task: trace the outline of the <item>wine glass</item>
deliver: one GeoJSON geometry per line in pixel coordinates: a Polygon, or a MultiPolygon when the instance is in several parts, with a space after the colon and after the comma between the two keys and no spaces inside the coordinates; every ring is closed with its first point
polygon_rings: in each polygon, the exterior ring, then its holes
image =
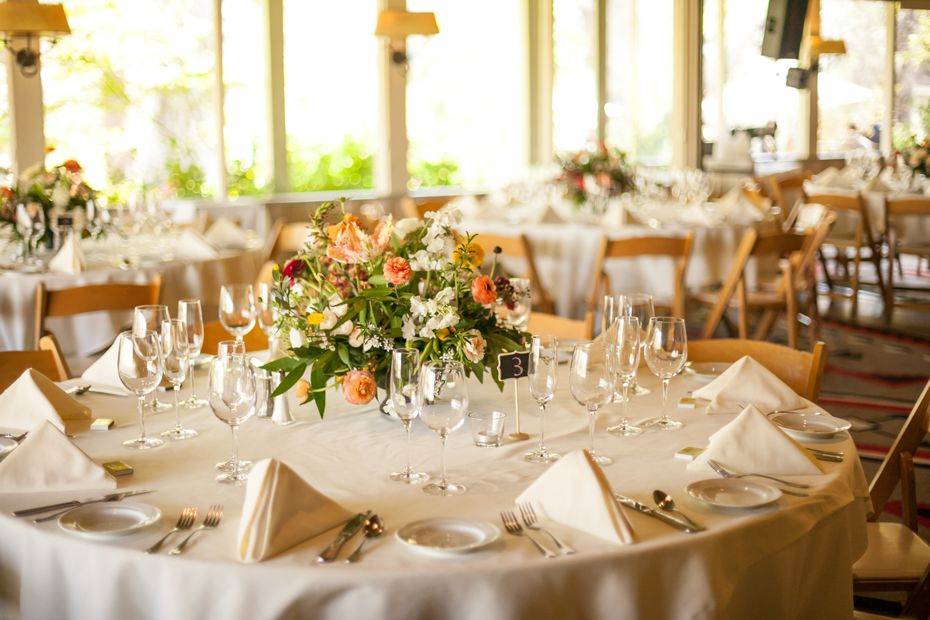
{"type": "Polygon", "coordinates": [[[607,334],[614,321],[623,313],[622,296],[616,296],[607,294],[603,296],[602,305],[602,310],[600,319],[600,334],[607,334]]]}
{"type": "Polygon", "coordinates": [[[163,369],[159,341],[159,334],[153,330],[139,334],[128,331],[121,333],[118,337],[117,366],[119,378],[125,388],[137,396],[137,404],[140,427],[140,437],[123,442],[124,446],[136,449],[149,449],[159,447],[165,443],[162,439],[146,436],[143,408],[146,395],[154,391],[162,380],[163,369]]]}
{"type": "MultiPolygon", "coordinates": [[[[169,321],[170,317],[167,306],[160,304],[152,304],[136,306],[133,311],[132,330],[135,335],[143,334],[149,331],[156,332],[160,338],[163,325],[169,321]]],[[[155,411],[169,409],[170,405],[159,400],[154,395],[148,405],[155,411]]]]}
{"type": "Polygon", "coordinates": [[[23,241],[22,248],[22,263],[26,266],[32,268],[41,268],[41,262],[38,258],[38,246],[46,231],[46,222],[44,210],[40,204],[35,202],[17,204],[15,220],[16,229],[23,241]]]}
{"type": "Polygon", "coordinates": [[[389,474],[391,480],[414,484],[422,482],[429,478],[427,473],[413,471],[410,464],[411,426],[418,413],[416,406],[416,394],[418,381],[419,361],[419,352],[414,349],[399,348],[392,351],[391,356],[389,387],[390,400],[395,414],[401,420],[405,430],[407,439],[407,453],[406,464],[402,471],[389,474]]]}
{"type": "MultiPolygon", "coordinates": [[[[245,353],[246,353],[244,342],[235,340],[224,340],[217,343],[217,350],[216,359],[221,359],[229,357],[235,357],[241,359],[246,359],[245,353]]],[[[252,461],[241,459],[234,460],[228,459],[215,464],[216,469],[223,472],[232,472],[237,469],[247,471],[252,465],[252,461]]],[[[258,379],[256,376],[256,384],[258,384],[258,379]]],[[[258,401],[258,395],[255,400],[258,401]]]]}
{"type": "Polygon", "coordinates": [[[659,419],[649,423],[665,430],[674,430],[682,427],[682,422],[670,418],[668,414],[668,389],[670,378],[682,372],[687,359],[687,336],[684,319],[672,317],[654,317],[650,322],[644,345],[645,360],[650,369],[662,382],[663,406],[663,414],[659,419]]]}
{"type": "Polygon", "coordinates": [[[530,280],[526,278],[509,278],[508,281],[513,290],[512,302],[509,307],[504,301],[499,299],[495,307],[495,313],[497,317],[505,326],[523,331],[528,323],[532,305],[532,292],[530,280]]]}
{"type": "Polygon", "coordinates": [[[201,352],[204,336],[204,328],[201,303],[199,299],[183,299],[178,301],[178,317],[185,326],[187,334],[188,353],[190,370],[190,397],[183,402],[185,406],[192,409],[201,407],[208,404],[206,400],[197,398],[195,390],[194,365],[201,352]]]}
{"type": "Polygon", "coordinates": [[[190,369],[190,360],[186,326],[180,319],[171,319],[162,325],[161,336],[161,343],[164,375],[173,387],[176,424],[173,428],[163,432],[161,436],[174,440],[182,440],[192,438],[198,435],[197,431],[191,428],[184,428],[181,423],[180,414],[179,391],[190,369]]]}
{"type": "Polygon", "coordinates": [[[528,367],[530,392],[540,408],[540,433],[538,447],[534,450],[525,454],[524,459],[530,462],[539,463],[548,463],[559,459],[560,455],[551,451],[545,446],[544,437],[544,421],[548,405],[554,397],[558,364],[558,341],[555,337],[534,335],[532,339],[528,367]]]}
{"type": "MultiPolygon", "coordinates": [[[[645,342],[645,330],[648,328],[651,318],[655,316],[654,303],[653,296],[645,293],[632,293],[619,296],[619,302],[621,305],[621,314],[629,316],[636,316],[639,320],[641,331],[641,341],[645,342]]],[[[639,385],[635,375],[631,387],[631,394],[635,396],[649,394],[651,390],[639,385]]]]}
{"type": "Polygon", "coordinates": [[[239,341],[243,341],[243,337],[252,330],[256,322],[256,310],[252,284],[232,284],[221,286],[219,305],[219,319],[224,328],[239,341]]]}
{"type": "Polygon", "coordinates": [[[440,436],[441,444],[440,460],[441,464],[441,477],[439,482],[431,483],[423,487],[424,492],[434,495],[447,496],[464,493],[467,489],[464,485],[448,482],[446,476],[444,450],[448,434],[458,429],[463,425],[467,412],[469,400],[464,369],[460,362],[434,362],[421,365],[416,398],[416,407],[420,417],[426,425],[440,436]]]}
{"type": "Polygon", "coordinates": [[[233,441],[233,450],[230,469],[218,475],[215,480],[222,483],[239,484],[247,480],[246,470],[239,463],[238,427],[255,413],[256,395],[256,384],[251,363],[244,355],[231,355],[224,357],[219,356],[212,362],[209,378],[209,402],[214,415],[230,427],[233,441]]]}
{"type": "Polygon", "coordinates": [[[575,346],[573,353],[570,372],[570,388],[573,398],[587,409],[589,420],[589,451],[593,459],[601,465],[609,465],[614,462],[610,457],[596,453],[594,443],[596,419],[599,408],[612,400],[614,389],[614,385],[607,367],[607,357],[604,346],[598,346],[593,343],[584,343],[575,346]]]}
{"type": "Polygon", "coordinates": [[[279,317],[278,311],[272,300],[273,292],[272,285],[264,282],[259,284],[257,319],[260,327],[265,334],[269,344],[269,355],[268,359],[273,359],[278,350],[276,334],[276,323],[279,317]]]}
{"type": "Polygon", "coordinates": [[[222,340],[217,345],[217,357],[225,357],[233,355],[244,356],[246,352],[244,342],[237,340],[222,340]]]}
{"type": "Polygon", "coordinates": [[[608,361],[608,366],[616,384],[620,385],[622,389],[621,399],[623,404],[622,417],[618,424],[606,429],[610,433],[623,436],[630,436],[639,434],[644,430],[630,423],[628,417],[628,411],[630,396],[630,388],[639,366],[641,350],[641,331],[638,317],[632,316],[621,316],[617,322],[616,337],[614,341],[607,345],[608,361]]]}

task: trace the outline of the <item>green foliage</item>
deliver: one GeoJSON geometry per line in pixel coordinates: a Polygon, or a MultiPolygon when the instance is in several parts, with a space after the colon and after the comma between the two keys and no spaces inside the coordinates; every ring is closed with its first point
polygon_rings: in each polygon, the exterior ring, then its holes
{"type": "Polygon", "coordinates": [[[415,189],[422,187],[447,186],[458,184],[458,164],[448,158],[444,158],[434,162],[424,161],[423,160],[415,162],[410,166],[410,188],[415,189]]]}
{"type": "Polygon", "coordinates": [[[373,187],[373,155],[364,143],[347,136],[340,147],[332,151],[324,151],[320,149],[310,150],[306,159],[299,149],[293,149],[289,152],[288,163],[292,190],[298,192],[326,191],[354,189],[364,189],[373,187]]]}
{"type": "Polygon", "coordinates": [[[252,196],[262,194],[266,192],[266,188],[257,184],[256,179],[256,164],[253,163],[247,166],[239,159],[233,161],[228,170],[227,179],[227,191],[230,198],[234,198],[240,196],[252,196]]]}
{"type": "Polygon", "coordinates": [[[205,185],[205,174],[202,168],[195,163],[182,163],[177,157],[167,160],[166,169],[168,180],[168,184],[176,197],[183,198],[202,198],[208,195],[205,185]]]}

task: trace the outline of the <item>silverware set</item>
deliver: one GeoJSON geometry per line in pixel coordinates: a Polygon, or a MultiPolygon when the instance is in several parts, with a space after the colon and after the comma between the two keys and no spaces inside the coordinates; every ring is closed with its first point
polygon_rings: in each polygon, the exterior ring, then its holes
{"type": "Polygon", "coordinates": [[[789,495],[803,497],[807,497],[808,493],[803,493],[784,488],[785,486],[797,489],[809,489],[811,485],[786,480],[765,474],[753,473],[738,473],[728,470],[721,463],[709,458],[708,463],[713,470],[719,475],[724,478],[741,478],[752,477],[765,478],[783,486],[779,487],[782,492],[789,495]]]}
{"type": "Polygon", "coordinates": [[[367,511],[355,515],[346,522],[336,537],[317,557],[317,563],[332,563],[337,559],[343,547],[360,532],[364,532],[362,538],[351,554],[345,558],[343,562],[352,563],[361,560],[363,548],[368,540],[381,536],[385,530],[384,524],[380,517],[371,511],[367,511]]]}
{"type": "Polygon", "coordinates": [[[169,555],[175,556],[181,554],[191,539],[198,533],[208,529],[215,529],[219,524],[223,516],[223,505],[218,504],[210,506],[203,522],[169,551],[169,555]]]}
{"type": "Polygon", "coordinates": [[[674,502],[669,494],[656,490],[653,495],[656,502],[656,507],[651,507],[633,498],[616,493],[613,495],[619,504],[656,519],[678,530],[692,534],[707,530],[704,526],[697,523],[675,508],[674,502]],[[662,503],[658,499],[660,493],[663,499],[662,503]]]}
{"type": "Polygon", "coordinates": [[[514,536],[527,537],[545,557],[552,558],[562,555],[570,555],[576,553],[575,549],[560,539],[549,530],[539,525],[537,516],[532,505],[528,503],[519,503],[516,507],[520,515],[519,520],[514,510],[501,511],[500,515],[506,531],[514,536]],[[556,552],[543,544],[537,537],[533,536],[530,532],[545,534],[556,546],[556,552]]]}
{"type": "Polygon", "coordinates": [[[156,553],[168,539],[174,534],[183,530],[190,530],[196,520],[198,512],[197,507],[189,506],[183,509],[174,528],[171,530],[144,552],[151,554],[156,553]]]}
{"type": "Polygon", "coordinates": [[[28,431],[18,435],[7,433],[0,433],[0,437],[11,439],[17,443],[21,443],[25,439],[28,434],[28,431]]]}

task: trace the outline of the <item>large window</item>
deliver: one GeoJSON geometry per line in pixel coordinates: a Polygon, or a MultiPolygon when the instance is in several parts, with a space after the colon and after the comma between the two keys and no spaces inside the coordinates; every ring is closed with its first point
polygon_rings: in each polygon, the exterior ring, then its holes
{"type": "Polygon", "coordinates": [[[9,102],[8,96],[7,75],[6,62],[0,62],[0,173],[11,169],[12,162],[11,157],[12,146],[11,141],[11,126],[9,102]]]}
{"type": "Polygon", "coordinates": [[[896,76],[894,99],[894,144],[900,147],[912,134],[922,139],[930,130],[930,70],[930,12],[919,10],[898,9],[896,20],[895,66],[896,76]]]}
{"type": "Polygon", "coordinates": [[[594,0],[553,0],[553,51],[554,73],[552,103],[553,125],[553,145],[557,152],[582,148],[596,138],[597,116],[596,40],[596,13],[594,0]]]}

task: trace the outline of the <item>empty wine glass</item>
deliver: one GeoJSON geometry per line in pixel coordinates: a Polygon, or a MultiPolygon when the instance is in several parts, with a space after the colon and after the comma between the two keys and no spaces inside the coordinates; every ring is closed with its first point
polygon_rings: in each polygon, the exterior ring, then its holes
{"type": "Polygon", "coordinates": [[[574,347],[570,373],[570,388],[573,398],[580,404],[586,407],[589,419],[589,451],[593,459],[601,465],[609,465],[613,463],[612,458],[596,453],[594,440],[597,414],[600,407],[610,402],[613,396],[614,388],[612,379],[607,367],[607,358],[604,346],[599,346],[592,343],[583,343],[574,347]]]}
{"type": "Polygon", "coordinates": [[[445,458],[444,453],[447,436],[463,425],[467,412],[469,400],[463,364],[456,362],[434,362],[421,365],[416,400],[416,406],[420,417],[427,426],[439,435],[441,442],[440,462],[441,466],[441,476],[439,482],[431,483],[423,487],[424,492],[435,495],[446,496],[464,493],[467,489],[464,485],[448,482],[446,478],[445,458]]]}
{"type": "Polygon", "coordinates": [[[617,318],[623,313],[622,296],[616,296],[607,294],[603,296],[600,323],[600,334],[607,334],[610,328],[617,318]]]}
{"type": "Polygon", "coordinates": [[[391,480],[414,484],[422,482],[429,478],[428,474],[414,471],[410,464],[411,428],[413,420],[417,417],[416,394],[418,385],[419,359],[419,352],[414,349],[399,348],[392,351],[391,358],[389,388],[390,401],[395,414],[401,421],[405,429],[407,445],[407,453],[405,467],[399,472],[390,473],[391,480]]]}
{"type": "Polygon", "coordinates": [[[687,336],[684,319],[672,317],[654,317],[650,322],[644,345],[645,360],[650,369],[662,382],[663,405],[662,416],[648,425],[654,425],[666,430],[674,430],[682,427],[682,422],[670,418],[668,414],[668,390],[670,379],[682,371],[687,360],[687,336]]]}
{"type": "Polygon", "coordinates": [[[176,424],[173,428],[163,432],[161,436],[174,440],[182,440],[197,437],[197,431],[191,428],[185,428],[181,425],[179,394],[181,386],[190,368],[190,357],[188,351],[187,329],[184,323],[178,319],[171,319],[162,326],[161,335],[161,343],[164,375],[173,387],[176,424]]]}
{"type": "MultiPolygon", "coordinates": [[[[654,303],[653,296],[645,293],[632,293],[619,296],[619,302],[621,306],[621,314],[628,316],[634,316],[639,319],[641,334],[641,341],[645,343],[645,330],[648,328],[651,318],[655,316],[654,303]]],[[[635,375],[631,387],[631,394],[635,396],[649,394],[651,390],[639,385],[635,375]]]]}
{"type": "Polygon", "coordinates": [[[504,301],[498,300],[495,312],[499,319],[508,327],[523,331],[528,323],[532,305],[532,292],[530,280],[526,278],[508,278],[510,285],[513,289],[513,296],[511,305],[507,305],[504,301]]]}
{"type": "Polygon", "coordinates": [[[217,345],[217,357],[224,357],[234,355],[244,356],[246,352],[244,342],[236,340],[222,340],[217,345]]]}
{"type": "Polygon", "coordinates": [[[528,368],[528,376],[530,392],[540,408],[540,433],[538,447],[534,450],[523,455],[526,461],[537,463],[548,463],[559,459],[560,455],[551,451],[545,446],[544,433],[544,423],[547,408],[555,394],[558,363],[558,341],[555,337],[534,335],[532,339],[528,368]]]}
{"type": "Polygon", "coordinates": [[[639,435],[643,429],[631,424],[628,418],[628,409],[630,397],[630,389],[639,366],[641,349],[641,331],[638,317],[632,316],[622,316],[617,320],[616,336],[613,342],[607,345],[608,359],[608,365],[616,386],[621,385],[622,416],[618,424],[605,429],[610,433],[623,436],[639,435]]]}
{"type": "Polygon", "coordinates": [[[178,317],[185,326],[187,334],[188,353],[190,370],[190,397],[184,401],[184,405],[189,408],[199,408],[208,404],[206,400],[197,398],[195,388],[194,368],[196,360],[200,355],[204,337],[204,328],[201,303],[199,299],[183,299],[178,301],[178,317]]]}
{"type": "Polygon", "coordinates": [[[38,247],[46,231],[46,219],[43,207],[37,202],[19,203],[16,208],[15,221],[16,230],[22,240],[21,262],[27,267],[37,269],[41,268],[41,262],[38,257],[38,247]]]}
{"type": "Polygon", "coordinates": [[[278,318],[278,311],[272,300],[273,292],[272,285],[264,282],[259,284],[258,303],[258,311],[257,315],[259,326],[265,334],[269,344],[269,359],[273,359],[277,353],[278,347],[278,340],[276,336],[276,325],[278,318]]]}
{"type": "Polygon", "coordinates": [[[240,484],[247,479],[246,470],[240,465],[238,431],[239,426],[254,414],[256,401],[256,384],[251,363],[245,356],[232,355],[224,357],[218,357],[212,362],[209,378],[209,402],[214,415],[230,427],[233,443],[233,452],[230,460],[232,467],[215,478],[220,483],[240,484]]]}
{"type": "MultiPolygon", "coordinates": [[[[161,331],[163,326],[168,322],[170,318],[167,306],[160,304],[152,304],[136,306],[133,311],[132,329],[134,334],[143,334],[149,331],[156,332],[161,338],[162,334],[161,331]]],[[[161,401],[153,395],[148,405],[154,410],[165,410],[170,408],[169,404],[161,401]]]]}
{"type": "Polygon", "coordinates": [[[127,331],[121,333],[118,337],[117,367],[120,380],[125,388],[137,396],[137,404],[140,429],[140,434],[138,438],[123,442],[124,446],[136,449],[150,449],[163,445],[164,441],[158,438],[147,437],[143,410],[145,397],[156,389],[162,379],[163,370],[158,333],[153,330],[139,334],[127,331]]]}
{"type": "MultiPolygon", "coordinates": [[[[217,343],[217,350],[216,359],[221,359],[229,357],[235,357],[241,359],[246,359],[245,353],[246,353],[244,342],[235,340],[224,340],[217,343]]],[[[252,465],[252,461],[237,458],[237,460],[229,459],[216,463],[215,468],[220,471],[225,472],[233,472],[239,470],[247,471],[252,465]]],[[[256,386],[259,380],[256,376],[256,386]]]]}
{"type": "Polygon", "coordinates": [[[224,328],[239,341],[243,341],[244,335],[250,332],[256,324],[256,310],[252,284],[232,284],[221,286],[219,305],[219,319],[224,328]]]}

